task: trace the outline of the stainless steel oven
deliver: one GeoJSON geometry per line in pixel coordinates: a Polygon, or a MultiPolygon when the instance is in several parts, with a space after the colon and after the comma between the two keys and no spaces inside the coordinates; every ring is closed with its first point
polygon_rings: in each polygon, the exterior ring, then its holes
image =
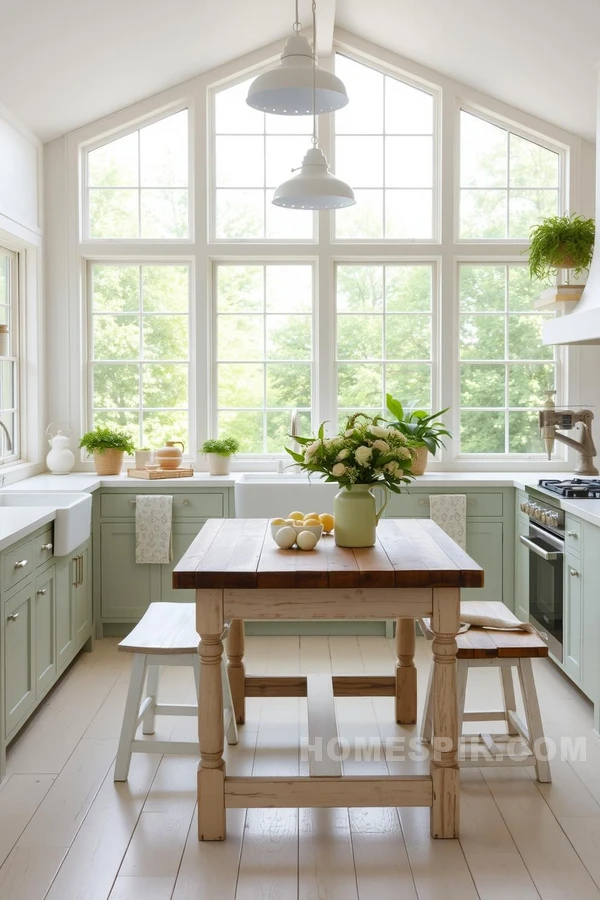
{"type": "Polygon", "coordinates": [[[558,660],[563,661],[563,576],[564,558],[563,515],[559,519],[551,507],[541,507],[535,503],[530,503],[530,517],[528,535],[519,535],[521,543],[529,549],[529,620],[536,627],[552,653],[558,660]]]}

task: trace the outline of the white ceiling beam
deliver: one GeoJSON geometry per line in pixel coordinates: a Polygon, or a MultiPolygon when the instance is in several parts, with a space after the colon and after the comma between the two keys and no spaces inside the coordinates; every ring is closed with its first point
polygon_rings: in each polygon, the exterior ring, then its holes
{"type": "Polygon", "coordinates": [[[331,56],[333,52],[333,41],[335,21],[336,4],[336,0],[317,0],[317,39],[316,50],[318,58],[331,56]]]}

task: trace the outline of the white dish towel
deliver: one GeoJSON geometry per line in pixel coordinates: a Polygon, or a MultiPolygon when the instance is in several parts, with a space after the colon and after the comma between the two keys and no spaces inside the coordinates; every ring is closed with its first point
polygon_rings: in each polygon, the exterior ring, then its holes
{"type": "Polygon", "coordinates": [[[450,537],[464,550],[466,550],[466,523],[467,501],[466,495],[460,494],[431,494],[429,498],[430,506],[430,518],[450,537]]]}
{"type": "Polygon", "coordinates": [[[145,494],[136,496],[136,564],[164,564],[172,561],[172,495],[145,494]]]}

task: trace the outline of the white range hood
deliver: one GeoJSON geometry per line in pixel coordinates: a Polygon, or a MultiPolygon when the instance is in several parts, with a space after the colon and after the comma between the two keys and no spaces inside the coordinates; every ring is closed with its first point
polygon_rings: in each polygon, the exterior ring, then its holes
{"type": "Polygon", "coordinates": [[[600,345],[600,74],[599,76],[597,115],[596,164],[596,240],[593,258],[585,288],[580,299],[571,313],[554,318],[544,323],[543,338],[545,344],[565,344],[600,345]]]}

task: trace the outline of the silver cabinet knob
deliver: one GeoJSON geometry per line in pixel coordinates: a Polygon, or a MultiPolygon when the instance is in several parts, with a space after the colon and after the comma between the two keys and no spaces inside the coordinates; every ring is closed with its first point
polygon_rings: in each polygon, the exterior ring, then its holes
{"type": "Polygon", "coordinates": [[[7,616],[7,621],[16,621],[19,617],[20,614],[18,613],[14,613],[7,616]]]}
{"type": "Polygon", "coordinates": [[[567,534],[568,537],[572,537],[573,538],[578,539],[578,533],[575,531],[568,531],[567,534]]]}
{"type": "Polygon", "coordinates": [[[39,589],[41,590],[37,590],[36,594],[42,596],[46,594],[47,593],[47,589],[39,589]]]}
{"type": "Polygon", "coordinates": [[[20,569],[25,568],[28,564],[28,560],[27,561],[26,559],[15,562],[14,567],[16,569],[20,569]]]}
{"type": "Polygon", "coordinates": [[[46,551],[52,551],[53,549],[53,544],[51,543],[48,543],[41,545],[41,550],[46,551]]]}
{"type": "Polygon", "coordinates": [[[579,577],[580,573],[576,570],[572,568],[570,568],[570,575],[573,577],[579,577]]]}

